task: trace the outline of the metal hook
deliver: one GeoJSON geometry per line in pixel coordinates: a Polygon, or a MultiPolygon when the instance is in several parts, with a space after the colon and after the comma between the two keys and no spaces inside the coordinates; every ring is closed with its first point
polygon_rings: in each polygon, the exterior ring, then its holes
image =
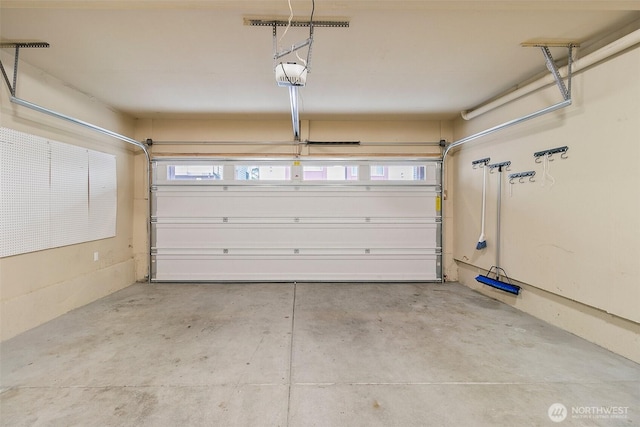
{"type": "Polygon", "coordinates": [[[492,174],[494,174],[494,170],[496,170],[494,168],[490,168],[490,169],[489,173],[492,174]]]}
{"type": "Polygon", "coordinates": [[[514,180],[513,182],[514,178],[510,178],[509,180],[509,184],[513,184],[511,185],[515,184],[514,180]]]}
{"type": "Polygon", "coordinates": [[[519,179],[519,183],[524,183],[524,177],[520,177],[519,179]]]}
{"type": "Polygon", "coordinates": [[[561,159],[568,159],[567,152],[565,151],[564,150],[561,154],[561,159]]]}
{"type": "Polygon", "coordinates": [[[554,161],[553,157],[552,159],[553,153],[549,152],[547,155],[548,160],[549,162],[554,161]]]}
{"type": "Polygon", "coordinates": [[[535,159],[535,163],[539,163],[538,164],[542,163],[541,158],[542,157],[536,157],[535,159]]]}
{"type": "Polygon", "coordinates": [[[534,176],[533,175],[529,177],[529,182],[535,182],[534,176]]]}

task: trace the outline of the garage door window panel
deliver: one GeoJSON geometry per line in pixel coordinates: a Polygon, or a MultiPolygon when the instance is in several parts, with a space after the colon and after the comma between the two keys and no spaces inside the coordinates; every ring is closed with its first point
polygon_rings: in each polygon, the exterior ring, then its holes
{"type": "Polygon", "coordinates": [[[423,164],[418,166],[412,165],[370,165],[371,175],[371,180],[376,181],[424,181],[426,177],[426,168],[423,164]]]}
{"type": "Polygon", "coordinates": [[[291,166],[287,165],[235,165],[235,181],[291,181],[291,166]]]}
{"type": "Polygon", "coordinates": [[[223,170],[223,166],[219,165],[169,165],[167,168],[167,180],[171,181],[178,180],[222,180],[224,177],[223,170]]]}
{"type": "Polygon", "coordinates": [[[303,168],[303,181],[358,181],[358,165],[336,165],[314,166],[305,166],[303,168]]]}

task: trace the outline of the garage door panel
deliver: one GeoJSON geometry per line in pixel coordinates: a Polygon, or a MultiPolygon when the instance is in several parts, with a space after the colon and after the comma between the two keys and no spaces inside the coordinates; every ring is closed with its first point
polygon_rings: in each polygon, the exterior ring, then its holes
{"type": "Polygon", "coordinates": [[[263,217],[343,216],[352,217],[366,211],[368,216],[381,217],[417,217],[436,217],[436,192],[418,190],[414,193],[365,192],[359,191],[351,193],[339,192],[334,193],[307,191],[276,192],[265,189],[264,193],[258,195],[254,193],[216,192],[201,191],[196,193],[172,191],[158,192],[156,196],[156,208],[163,216],[174,217],[200,217],[205,212],[212,217],[235,217],[252,216],[261,211],[263,217]]]}
{"type": "MultiPolygon", "coordinates": [[[[442,276],[440,243],[441,239],[440,192],[436,171],[441,170],[439,165],[428,164],[431,181],[393,183],[373,181],[335,182],[279,182],[259,183],[235,180],[234,173],[205,182],[201,180],[173,182],[163,174],[152,184],[151,281],[440,281],[442,276]]],[[[214,160],[225,171],[234,169],[233,161],[214,160]]],[[[412,172],[412,165],[422,163],[409,161],[402,172],[412,172]]],[[[380,159],[375,159],[376,173],[384,171],[380,159]]],[[[200,164],[201,159],[181,160],[186,164],[200,164]]],[[[304,166],[304,160],[295,162],[304,166]]],[[[402,162],[393,160],[394,166],[402,162]]]]}
{"type": "Polygon", "coordinates": [[[212,277],[238,281],[426,281],[439,279],[435,266],[437,262],[437,255],[422,255],[410,257],[402,256],[379,256],[359,257],[355,256],[327,257],[312,256],[306,257],[266,256],[218,257],[183,258],[176,256],[162,256],[158,255],[154,261],[157,267],[155,274],[157,280],[166,281],[211,281],[212,277]],[[360,268],[354,271],[354,265],[360,268]]]}
{"type": "Polygon", "coordinates": [[[438,224],[426,224],[379,225],[375,224],[343,225],[319,225],[311,226],[300,224],[276,225],[272,224],[262,225],[255,224],[236,227],[229,225],[195,224],[155,224],[156,248],[216,248],[271,247],[296,248],[313,246],[382,248],[386,247],[403,248],[423,248],[437,241],[438,224]]]}

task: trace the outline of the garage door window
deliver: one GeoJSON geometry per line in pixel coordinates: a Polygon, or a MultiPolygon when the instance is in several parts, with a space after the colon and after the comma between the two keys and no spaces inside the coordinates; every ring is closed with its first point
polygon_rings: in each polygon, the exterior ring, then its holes
{"type": "Polygon", "coordinates": [[[219,180],[223,179],[223,167],[220,165],[169,165],[167,168],[167,180],[219,180]]]}
{"type": "Polygon", "coordinates": [[[291,166],[264,165],[235,165],[235,180],[240,181],[287,181],[291,180],[291,166]]]}
{"type": "Polygon", "coordinates": [[[426,169],[424,165],[415,166],[409,165],[370,165],[371,180],[382,181],[424,181],[426,178],[426,169]]]}
{"type": "Polygon", "coordinates": [[[331,166],[303,166],[303,180],[308,181],[354,181],[358,180],[358,166],[348,165],[350,166],[336,165],[331,166]]]}

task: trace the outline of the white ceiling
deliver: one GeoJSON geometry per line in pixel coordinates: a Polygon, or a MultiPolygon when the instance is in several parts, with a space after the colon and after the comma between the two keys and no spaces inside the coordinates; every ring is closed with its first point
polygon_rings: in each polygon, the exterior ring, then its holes
{"type": "MultiPolygon", "coordinates": [[[[394,1],[358,0],[330,1],[316,0],[314,19],[338,17],[350,20],[350,28],[316,28],[311,68],[306,87],[302,88],[301,118],[373,118],[448,119],[546,70],[541,52],[535,48],[521,47],[520,43],[534,39],[575,41],[587,48],[590,43],[618,30],[640,26],[640,1],[478,1],[394,1]]],[[[240,1],[203,0],[199,1],[106,0],[98,1],[0,1],[0,38],[4,41],[46,41],[52,45],[49,49],[21,49],[21,58],[74,87],[133,117],[212,117],[281,117],[289,114],[288,91],[275,85],[271,28],[244,26],[244,16],[289,16],[288,0],[240,1]]],[[[282,42],[283,47],[306,39],[309,29],[290,29],[282,42]]],[[[291,1],[296,17],[308,19],[312,1],[291,1]]],[[[566,49],[556,47],[552,51],[560,61],[566,56],[566,49]]]]}

